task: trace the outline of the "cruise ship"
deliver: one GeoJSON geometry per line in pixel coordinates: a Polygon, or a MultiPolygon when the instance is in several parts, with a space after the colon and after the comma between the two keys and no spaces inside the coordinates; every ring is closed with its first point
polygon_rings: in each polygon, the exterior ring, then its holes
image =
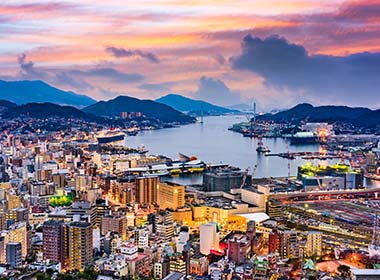
{"type": "Polygon", "coordinates": [[[112,129],[108,130],[104,130],[99,132],[96,136],[97,140],[99,144],[106,144],[116,142],[123,141],[125,137],[125,133],[117,129],[112,129]]]}
{"type": "Polygon", "coordinates": [[[297,132],[296,134],[292,135],[289,139],[292,145],[293,144],[308,144],[317,143],[318,141],[318,137],[312,132],[297,132]]]}

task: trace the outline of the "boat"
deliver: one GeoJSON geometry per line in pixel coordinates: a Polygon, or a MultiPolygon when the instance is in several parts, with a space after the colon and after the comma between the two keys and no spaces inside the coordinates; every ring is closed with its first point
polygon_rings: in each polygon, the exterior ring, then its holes
{"type": "Polygon", "coordinates": [[[138,153],[141,154],[145,154],[149,152],[150,151],[146,149],[144,145],[140,145],[138,148],[138,153]]]}
{"type": "Polygon", "coordinates": [[[256,151],[259,153],[269,153],[270,151],[271,150],[267,147],[262,146],[258,147],[257,146],[256,151]]]}
{"type": "Polygon", "coordinates": [[[96,138],[99,144],[106,144],[115,142],[122,141],[125,139],[125,133],[117,129],[112,129],[108,130],[104,130],[99,132],[96,136],[96,138]]]}
{"type": "Polygon", "coordinates": [[[318,142],[318,137],[312,132],[297,132],[297,133],[289,137],[290,143],[293,144],[313,144],[318,142]]]}

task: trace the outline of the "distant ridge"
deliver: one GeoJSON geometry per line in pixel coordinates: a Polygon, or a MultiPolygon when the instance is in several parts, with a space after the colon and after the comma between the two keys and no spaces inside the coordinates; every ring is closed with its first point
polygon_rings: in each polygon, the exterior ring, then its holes
{"type": "Polygon", "coordinates": [[[380,110],[373,110],[366,108],[360,107],[336,106],[315,106],[305,103],[297,105],[290,109],[273,114],[267,114],[259,116],[258,119],[275,121],[276,122],[289,122],[298,123],[302,121],[317,122],[329,122],[327,123],[341,122],[350,123],[356,126],[361,127],[372,128],[380,125],[380,110]]]}
{"type": "Polygon", "coordinates": [[[33,118],[45,118],[54,116],[58,117],[69,118],[86,119],[88,120],[96,118],[95,116],[92,116],[74,107],[70,106],[62,106],[57,104],[49,103],[28,103],[25,104],[9,108],[9,110],[5,111],[2,116],[4,118],[15,118],[25,116],[33,118]]]}
{"type": "Polygon", "coordinates": [[[202,115],[200,114],[209,115],[221,115],[225,114],[238,113],[238,110],[230,109],[219,106],[214,105],[210,103],[204,101],[191,99],[177,94],[169,94],[156,99],[156,103],[157,102],[170,106],[179,111],[187,113],[193,115],[202,115]]]}
{"type": "Polygon", "coordinates": [[[6,100],[10,101],[19,105],[29,103],[36,102],[40,103],[47,102],[63,105],[68,105],[77,107],[81,108],[95,103],[95,100],[85,95],[81,95],[70,91],[64,91],[49,85],[44,82],[39,80],[31,81],[26,80],[22,81],[6,81],[0,80],[0,99],[6,100]]]}
{"type": "Polygon", "coordinates": [[[167,105],[156,102],[152,100],[142,100],[135,98],[127,96],[119,96],[114,99],[106,101],[100,101],[83,109],[84,112],[99,116],[112,117],[120,117],[122,112],[140,112],[148,118],[153,118],[165,123],[181,123],[181,124],[194,122],[196,120],[194,118],[180,112],[167,105]]]}

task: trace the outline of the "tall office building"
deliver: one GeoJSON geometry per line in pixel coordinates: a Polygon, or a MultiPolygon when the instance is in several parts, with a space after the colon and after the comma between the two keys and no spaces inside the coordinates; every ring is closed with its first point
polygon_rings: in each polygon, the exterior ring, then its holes
{"type": "Polygon", "coordinates": [[[177,210],[178,208],[182,208],[185,204],[185,187],[181,185],[179,185],[172,183],[167,182],[165,183],[159,183],[158,186],[157,203],[160,209],[168,209],[177,210]]]}
{"type": "Polygon", "coordinates": [[[93,228],[91,224],[86,222],[72,222],[68,224],[68,254],[69,258],[68,263],[68,270],[82,270],[93,261],[93,228]]]}
{"type": "Polygon", "coordinates": [[[307,237],[305,249],[305,253],[306,257],[320,257],[322,254],[322,233],[317,231],[309,231],[307,235],[307,237]]]}
{"type": "Polygon", "coordinates": [[[219,248],[219,234],[217,226],[217,223],[213,222],[209,222],[208,224],[201,224],[200,227],[200,252],[205,255],[209,255],[211,250],[218,250],[219,248]]]}
{"type": "Polygon", "coordinates": [[[158,176],[143,176],[145,177],[140,177],[136,178],[136,202],[140,204],[148,204],[157,203],[157,191],[159,180],[158,176]]]}
{"type": "Polygon", "coordinates": [[[46,260],[61,262],[63,268],[66,264],[67,256],[67,234],[66,232],[67,228],[62,220],[49,220],[44,222],[43,227],[43,258],[46,260]]]}

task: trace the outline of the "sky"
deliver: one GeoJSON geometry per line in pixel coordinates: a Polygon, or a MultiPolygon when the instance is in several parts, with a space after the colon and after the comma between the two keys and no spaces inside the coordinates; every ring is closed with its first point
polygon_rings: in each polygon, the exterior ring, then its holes
{"type": "Polygon", "coordinates": [[[376,108],[380,107],[380,0],[345,1],[339,0],[144,0],[137,1],[121,0],[66,0],[24,1],[2,0],[0,4],[0,80],[42,80],[56,87],[90,96],[97,100],[107,100],[120,95],[127,95],[145,99],[154,99],[169,93],[175,93],[225,106],[242,103],[251,104],[255,101],[261,109],[285,108],[301,102],[316,104],[338,104],[376,108]]]}

